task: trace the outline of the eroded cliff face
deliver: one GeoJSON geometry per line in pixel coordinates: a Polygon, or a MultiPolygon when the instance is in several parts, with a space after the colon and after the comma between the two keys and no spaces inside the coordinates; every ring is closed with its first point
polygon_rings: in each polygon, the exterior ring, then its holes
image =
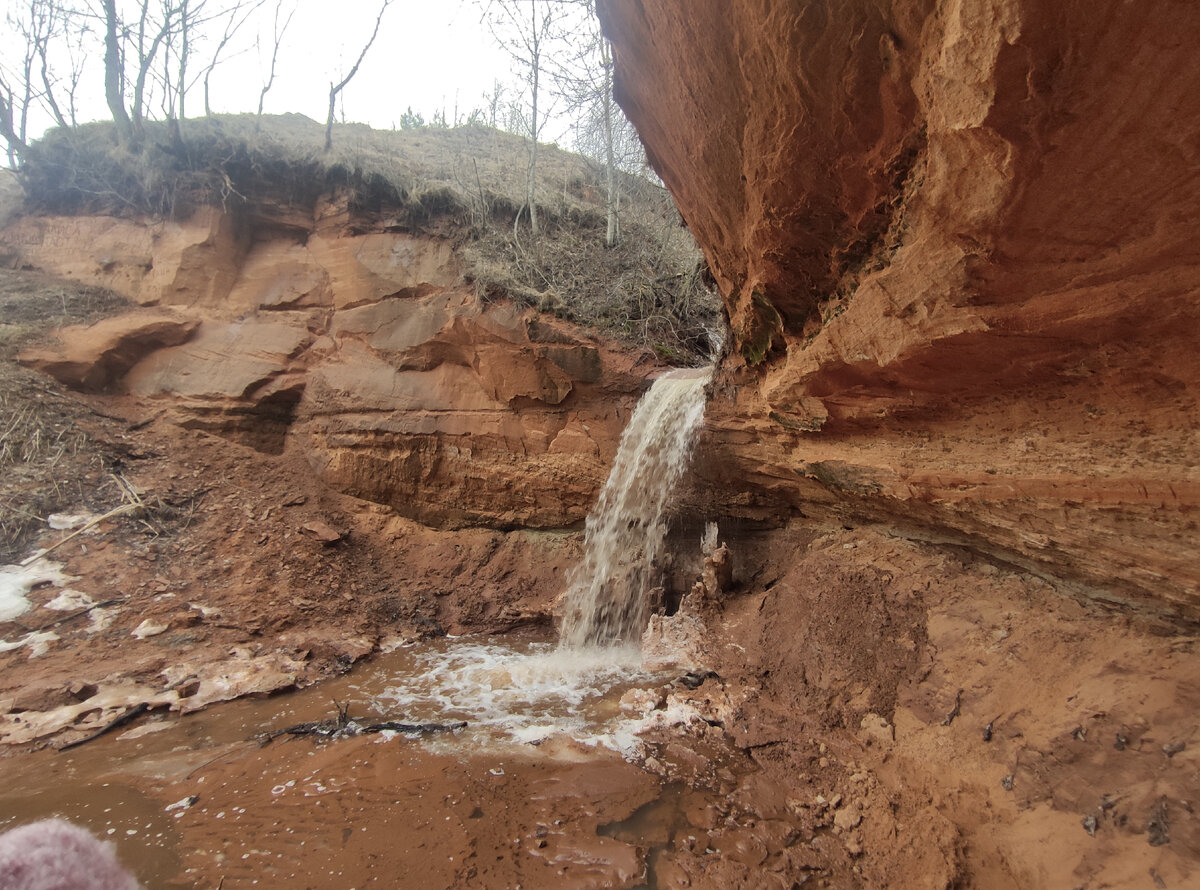
{"type": "Polygon", "coordinates": [[[797,512],[855,523],[879,522],[914,536],[952,542],[1083,588],[1091,596],[1190,619],[1200,618],[1200,576],[1194,546],[1200,479],[1196,396],[1200,389],[1197,218],[1200,97],[1180,72],[1200,25],[1200,10],[1190,4],[1048,3],[1007,0],[802,3],[609,0],[600,9],[616,51],[619,99],[640,131],[725,295],[734,337],[713,401],[701,474],[719,492],[735,486],[761,515],[797,512]]]}
{"type": "Polygon", "coordinates": [[[62,330],[61,345],[28,353],[22,360],[83,391],[129,396],[191,428],[217,433],[269,454],[301,453],[323,481],[340,491],[395,508],[402,515],[436,528],[466,527],[558,529],[580,526],[606,475],[622,429],[656,362],[647,356],[630,356],[566,323],[502,302],[481,303],[465,277],[453,236],[374,229],[331,196],[305,221],[265,205],[236,215],[204,207],[183,221],[141,221],[98,217],[21,217],[0,234],[0,246],[16,263],[115,290],[144,307],[88,327],[62,330]]]}
{"type": "Polygon", "coordinates": [[[720,520],[734,557],[734,595],[710,610],[705,656],[722,674],[692,696],[762,771],[759,802],[736,830],[762,843],[761,857],[736,863],[679,844],[658,866],[659,886],[788,887],[815,877],[837,887],[1191,886],[1200,856],[1193,704],[1200,696],[1194,623],[1200,616],[1195,516],[1200,499],[1198,235],[1200,96],[1187,83],[1200,15],[1195,4],[937,0],[603,0],[599,12],[614,46],[619,97],[702,248],[725,297],[733,338],[714,383],[690,513],[720,520]],[[790,813],[811,821],[801,846],[774,845],[765,825],[790,813]]]}

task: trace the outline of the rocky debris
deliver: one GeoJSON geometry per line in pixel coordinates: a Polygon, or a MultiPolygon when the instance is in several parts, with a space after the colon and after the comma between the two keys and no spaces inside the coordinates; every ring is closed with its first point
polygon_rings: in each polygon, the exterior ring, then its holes
{"type": "Polygon", "coordinates": [[[666,696],[662,689],[633,688],[624,693],[619,702],[619,706],[622,710],[637,713],[646,713],[653,710],[662,709],[666,704],[666,696]]]}
{"type": "Polygon", "coordinates": [[[311,535],[324,545],[329,546],[343,541],[347,535],[347,531],[335,529],[324,521],[314,520],[301,525],[303,531],[311,535]]]}
{"type": "Polygon", "coordinates": [[[716,676],[712,669],[716,664],[708,639],[709,634],[708,623],[718,617],[720,604],[732,587],[732,559],[727,544],[717,545],[715,524],[711,524],[702,543],[702,573],[681,601],[678,610],[672,615],[661,614],[663,589],[652,591],[651,596],[657,595],[659,614],[652,615],[641,639],[643,663],[649,670],[660,670],[671,667],[687,667],[695,677],[716,676]]]}
{"type": "Polygon", "coordinates": [[[845,832],[857,827],[861,824],[863,817],[862,813],[857,806],[850,805],[838,808],[833,818],[833,825],[839,830],[845,832]]]}
{"type": "Polygon", "coordinates": [[[866,714],[860,722],[860,737],[865,739],[867,744],[885,747],[890,746],[895,741],[894,728],[887,719],[877,714],[866,714]]]}
{"type": "Polygon", "coordinates": [[[1147,841],[1152,846],[1161,846],[1171,843],[1169,831],[1170,827],[1168,816],[1168,801],[1164,798],[1160,798],[1154,805],[1145,826],[1147,841]]]}
{"type": "MultiPolygon", "coordinates": [[[[721,623],[709,629],[708,650],[717,652],[722,677],[691,690],[674,684],[662,709],[650,712],[645,736],[652,747],[646,767],[667,779],[719,789],[720,764],[732,762],[721,750],[730,745],[746,754],[744,765],[763,787],[745,800],[745,823],[785,818],[810,852],[804,863],[837,885],[858,880],[870,886],[915,886],[913,875],[961,876],[963,842],[979,852],[969,858],[974,875],[1001,861],[998,872],[1022,881],[1033,873],[1069,876],[1083,870],[1124,868],[1123,862],[1157,862],[1172,875],[1189,875],[1193,857],[1179,850],[1178,830],[1194,842],[1198,825],[1172,802],[1196,797],[1195,778],[1163,767],[1190,750],[1164,758],[1164,744],[1185,737],[1200,680],[1189,657],[1195,642],[1188,634],[1130,633],[1098,611],[1019,573],[1004,573],[874,531],[844,531],[816,539],[765,593],[725,600],[721,623]],[[1026,845],[1027,831],[1055,833],[1055,851],[1044,857],[1026,845]],[[1169,851],[1164,859],[1139,858],[1138,848],[1169,851]],[[781,795],[787,815],[774,815],[769,801],[781,795]],[[992,723],[991,742],[984,743],[978,728],[992,723]],[[1158,714],[1154,726],[1129,714],[1158,714]],[[1119,751],[1109,742],[1119,732],[1127,743],[1119,751]],[[656,725],[673,728],[670,740],[657,735],[656,725]],[[666,715],[687,713],[693,717],[669,722],[666,715]],[[944,725],[957,700],[959,716],[944,725]],[[891,649],[880,641],[912,641],[891,649]]],[[[676,874],[710,874],[718,861],[703,851],[712,848],[728,861],[729,849],[700,839],[688,848],[679,843],[660,859],[676,874]]],[[[697,820],[679,834],[700,838],[714,826],[697,820]]],[[[797,876],[800,859],[774,860],[769,853],[766,863],[787,861],[780,873],[797,876]]],[[[798,554],[781,536],[780,553],[798,554]]]]}
{"type": "Polygon", "coordinates": [[[650,670],[656,671],[674,667],[680,667],[692,670],[705,670],[712,660],[705,646],[707,631],[705,623],[695,615],[680,612],[672,616],[652,615],[641,639],[643,665],[650,670]]]}

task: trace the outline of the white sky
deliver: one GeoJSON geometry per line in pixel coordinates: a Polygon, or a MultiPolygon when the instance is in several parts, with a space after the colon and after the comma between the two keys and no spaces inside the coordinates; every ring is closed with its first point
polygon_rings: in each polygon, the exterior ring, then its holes
{"type": "MultiPolygon", "coordinates": [[[[497,79],[506,85],[508,98],[516,97],[520,88],[513,61],[496,44],[474,0],[394,0],[384,17],[380,33],[355,77],[340,94],[338,118],[390,129],[409,106],[429,123],[436,111],[443,110],[449,123],[484,105],[483,94],[492,90],[497,79]]],[[[285,5],[295,4],[297,10],[283,41],[274,84],[267,95],[264,110],[268,113],[298,112],[324,122],[330,85],[346,75],[370,35],[382,0],[284,0],[285,5]]],[[[215,112],[254,111],[270,66],[274,0],[270,0],[238,34],[211,80],[211,104],[215,112]]],[[[78,104],[80,121],[111,118],[103,98],[102,34],[95,32],[88,73],[78,104]]],[[[9,69],[18,64],[22,45],[10,27],[0,29],[0,64],[9,69]]],[[[216,25],[216,32],[195,42],[192,72],[205,67],[224,25],[216,25]]],[[[203,85],[197,84],[188,94],[187,116],[203,114],[203,85]]],[[[551,122],[543,136],[544,141],[561,140],[568,127],[551,122]]],[[[34,138],[51,122],[43,113],[30,121],[29,134],[34,138]]],[[[0,0],[4,16],[22,9],[29,0],[0,0]]],[[[118,9],[134,6],[132,0],[118,0],[118,9]]],[[[219,0],[212,0],[215,9],[226,5],[219,0]]],[[[163,116],[156,107],[151,115],[163,116]]]]}
{"type": "MultiPolygon", "coordinates": [[[[441,108],[452,123],[456,104],[462,117],[482,102],[482,93],[490,91],[495,80],[508,81],[512,78],[512,63],[480,22],[480,9],[469,0],[395,0],[386,13],[378,37],[356,75],[341,95],[345,119],[390,129],[409,105],[428,120],[441,108]]],[[[277,69],[277,80],[266,97],[266,112],[296,111],[320,121],[325,120],[330,83],[340,81],[350,69],[370,35],[380,4],[379,0],[303,0],[288,31],[277,69]]],[[[213,110],[253,110],[269,67],[271,46],[266,45],[228,64],[223,85],[213,84],[213,110]]],[[[268,31],[271,25],[267,15],[263,20],[268,31]]]]}

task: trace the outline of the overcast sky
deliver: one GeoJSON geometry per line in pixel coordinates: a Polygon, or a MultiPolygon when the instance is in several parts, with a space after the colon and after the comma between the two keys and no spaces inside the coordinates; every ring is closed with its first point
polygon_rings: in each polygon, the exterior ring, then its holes
{"type": "MultiPolygon", "coordinates": [[[[483,94],[492,90],[497,79],[506,83],[512,96],[519,88],[513,63],[481,21],[481,10],[476,0],[393,0],[383,19],[381,30],[358,73],[341,94],[337,118],[390,129],[410,105],[428,121],[441,109],[450,123],[484,104],[483,94]]],[[[267,96],[264,110],[269,113],[298,112],[322,122],[325,118],[331,81],[340,81],[349,71],[373,29],[382,0],[283,0],[285,9],[293,5],[297,9],[285,37],[277,65],[275,82],[267,96]]],[[[254,111],[270,65],[274,0],[270,0],[238,35],[212,79],[211,103],[215,112],[254,111]]],[[[111,118],[103,97],[103,50],[98,29],[92,36],[89,75],[78,99],[80,121],[111,118]]],[[[19,59],[22,45],[10,27],[0,32],[0,63],[10,69],[19,59]]],[[[202,35],[194,46],[193,71],[202,69],[213,51],[221,26],[215,34],[202,35]]],[[[203,113],[203,91],[199,84],[188,95],[188,117],[203,113]]],[[[562,139],[567,126],[550,124],[543,137],[547,142],[562,139]]],[[[29,0],[0,0],[5,16],[23,8],[29,0]]],[[[31,136],[39,133],[50,121],[44,114],[29,123],[31,136]]],[[[118,0],[118,8],[137,7],[133,0],[118,0]]],[[[213,9],[229,5],[212,0],[213,9]]]]}
{"type": "MultiPolygon", "coordinates": [[[[360,69],[342,95],[346,120],[369,123],[380,128],[391,128],[409,105],[428,120],[442,108],[451,123],[456,105],[463,116],[482,103],[482,93],[490,91],[495,80],[512,80],[512,63],[480,22],[480,8],[470,0],[394,0],[384,17],[380,33],[360,69]]],[[[270,112],[298,111],[320,121],[325,118],[331,81],[340,81],[350,69],[370,35],[380,4],[379,0],[302,0],[288,31],[278,68],[278,79],[267,96],[266,110],[270,112]]],[[[270,46],[264,46],[236,66],[254,71],[247,89],[239,85],[246,82],[230,62],[219,95],[214,82],[214,105],[228,103],[230,110],[252,110],[269,66],[270,46]]]]}

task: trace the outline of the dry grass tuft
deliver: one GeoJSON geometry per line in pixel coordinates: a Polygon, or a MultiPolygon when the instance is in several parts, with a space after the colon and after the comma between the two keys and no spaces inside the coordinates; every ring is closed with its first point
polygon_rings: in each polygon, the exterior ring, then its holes
{"type": "Polygon", "coordinates": [[[97,498],[96,485],[109,457],[81,425],[87,410],[68,396],[52,381],[11,361],[21,348],[47,335],[51,329],[67,324],[89,322],[126,306],[125,300],[101,289],[70,284],[43,276],[0,270],[0,369],[0,563],[13,562],[23,554],[37,534],[44,528],[48,514],[92,503],[97,498]]]}

